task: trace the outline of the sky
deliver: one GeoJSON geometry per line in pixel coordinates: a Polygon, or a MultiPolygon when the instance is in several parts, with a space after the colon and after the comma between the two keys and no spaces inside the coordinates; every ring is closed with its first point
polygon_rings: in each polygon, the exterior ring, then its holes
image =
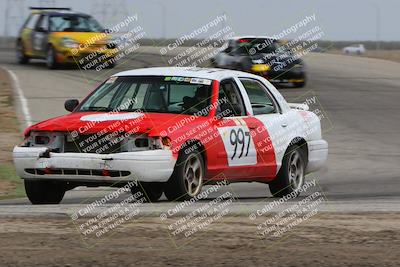
{"type": "Polygon", "coordinates": [[[278,33],[302,20],[307,16],[315,15],[315,21],[307,27],[318,25],[325,35],[320,39],[331,40],[369,40],[400,41],[400,0],[338,0],[334,1],[326,0],[288,0],[284,1],[254,0],[239,1],[233,0],[129,0],[25,0],[0,0],[0,35],[17,35],[18,30],[29,13],[28,6],[45,6],[70,7],[74,10],[90,14],[107,27],[111,27],[128,16],[138,15],[137,23],[143,28],[149,38],[157,38],[162,37],[175,38],[189,33],[213,20],[219,15],[226,14],[226,21],[217,27],[229,26],[236,35],[272,35],[278,33]]]}

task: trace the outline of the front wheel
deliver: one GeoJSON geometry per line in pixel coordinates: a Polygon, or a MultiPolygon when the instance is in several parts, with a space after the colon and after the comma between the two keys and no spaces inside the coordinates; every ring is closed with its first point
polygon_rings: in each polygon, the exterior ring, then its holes
{"type": "Polygon", "coordinates": [[[182,201],[187,200],[196,196],[201,192],[202,185],[205,174],[205,166],[204,161],[202,156],[197,150],[187,153],[182,151],[180,154],[173,173],[171,177],[168,181],[165,187],[164,192],[167,199],[171,201],[176,200],[182,201]]]}
{"type": "Polygon", "coordinates": [[[283,159],[281,168],[276,178],[269,185],[270,191],[274,197],[282,197],[286,195],[290,194],[294,192],[297,197],[299,194],[299,189],[303,186],[305,179],[305,174],[306,162],[304,152],[301,147],[294,145],[288,148],[283,159]]]}
{"type": "Polygon", "coordinates": [[[32,204],[59,204],[63,198],[66,190],[65,185],[51,181],[44,181],[24,180],[26,194],[28,198],[32,204]]]}
{"type": "Polygon", "coordinates": [[[49,69],[56,69],[59,65],[58,60],[57,62],[56,52],[53,46],[49,45],[49,46],[46,53],[46,64],[49,69]]]}

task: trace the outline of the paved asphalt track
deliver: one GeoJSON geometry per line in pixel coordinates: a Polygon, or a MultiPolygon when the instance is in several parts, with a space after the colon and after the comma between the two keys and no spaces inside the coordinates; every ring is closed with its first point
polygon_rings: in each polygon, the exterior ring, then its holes
{"type": "MultiPolygon", "coordinates": [[[[400,64],[382,60],[348,56],[311,53],[304,58],[308,68],[308,85],[303,89],[279,88],[289,102],[302,102],[307,97],[316,96],[325,116],[323,123],[324,138],[329,142],[329,160],[326,168],[314,175],[328,200],[335,202],[352,203],[356,211],[358,203],[383,203],[372,207],[371,211],[390,206],[398,208],[400,203],[400,141],[399,137],[400,127],[400,64]]],[[[88,94],[96,85],[112,74],[124,70],[135,68],[166,65],[166,61],[154,49],[150,51],[143,50],[124,63],[113,69],[98,72],[94,70],[83,71],[73,68],[67,68],[51,71],[46,68],[44,62],[38,61],[23,66],[15,63],[13,50],[0,50],[0,66],[12,71],[17,77],[21,88],[26,98],[33,123],[49,118],[67,113],[62,106],[66,98],[81,98],[88,94]]],[[[271,201],[264,199],[270,195],[266,185],[254,183],[232,185],[240,203],[271,201]]],[[[106,193],[108,189],[80,188],[67,192],[62,204],[52,207],[50,212],[56,212],[58,208],[63,211],[68,204],[75,206],[89,197],[106,193]]],[[[30,202],[26,199],[0,201],[0,213],[4,215],[14,209],[34,210],[25,205],[30,202]]],[[[16,101],[19,116],[25,125],[19,101],[16,101]]],[[[164,203],[154,205],[166,205],[164,203]]]]}

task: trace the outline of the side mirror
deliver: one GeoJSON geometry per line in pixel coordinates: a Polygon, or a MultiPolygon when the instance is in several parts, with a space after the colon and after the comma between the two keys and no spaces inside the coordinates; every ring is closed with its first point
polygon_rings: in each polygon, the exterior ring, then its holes
{"type": "Polygon", "coordinates": [[[239,105],[237,104],[225,103],[223,103],[219,105],[217,113],[217,116],[220,118],[224,117],[239,116],[241,115],[241,109],[239,105]]]}
{"type": "Polygon", "coordinates": [[[79,104],[79,100],[75,99],[70,99],[65,101],[64,106],[67,111],[72,112],[79,104]]]}

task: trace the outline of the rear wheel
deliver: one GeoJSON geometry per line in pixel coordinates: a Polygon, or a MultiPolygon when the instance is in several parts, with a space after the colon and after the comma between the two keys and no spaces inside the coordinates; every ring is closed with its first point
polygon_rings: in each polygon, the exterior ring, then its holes
{"type": "Polygon", "coordinates": [[[59,204],[63,198],[66,190],[64,184],[51,181],[42,181],[28,180],[24,180],[25,190],[28,198],[32,204],[59,204]]]}
{"type": "MultiPolygon", "coordinates": [[[[182,201],[187,200],[198,195],[201,191],[203,181],[205,174],[205,170],[204,161],[202,155],[196,150],[186,153],[183,151],[181,152],[177,162],[173,173],[171,177],[168,181],[164,190],[167,199],[171,201],[176,200],[182,201]]],[[[189,151],[191,149],[185,149],[185,151],[189,151]]]]}
{"type": "Polygon", "coordinates": [[[281,168],[276,179],[271,182],[269,186],[271,192],[274,197],[281,197],[295,192],[296,196],[300,195],[299,194],[299,189],[303,186],[305,179],[305,170],[306,164],[304,152],[299,146],[295,145],[289,147],[283,159],[281,168]]]}
{"type": "Polygon", "coordinates": [[[131,187],[131,193],[134,195],[140,192],[145,197],[147,202],[155,202],[159,200],[162,195],[163,191],[163,184],[161,183],[146,183],[144,182],[137,185],[138,186],[131,187]]]}
{"type": "Polygon", "coordinates": [[[16,50],[17,56],[17,60],[19,64],[27,64],[29,61],[29,57],[25,55],[25,50],[23,45],[21,41],[18,41],[17,43],[16,50]]]}

